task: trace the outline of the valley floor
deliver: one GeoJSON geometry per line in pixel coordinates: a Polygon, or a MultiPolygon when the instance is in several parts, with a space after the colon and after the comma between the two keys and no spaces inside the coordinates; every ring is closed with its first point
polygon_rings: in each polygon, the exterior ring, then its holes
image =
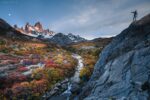
{"type": "Polygon", "coordinates": [[[17,41],[6,39],[1,38],[0,43],[0,99],[10,99],[14,100],[18,99],[37,100],[47,98],[51,99],[64,98],[73,98],[78,94],[80,93],[82,88],[89,79],[93,71],[94,66],[104,45],[106,45],[105,43],[102,45],[96,45],[100,42],[88,42],[70,45],[69,47],[63,48],[53,44],[48,44],[44,42],[26,42],[15,40],[17,41]]]}

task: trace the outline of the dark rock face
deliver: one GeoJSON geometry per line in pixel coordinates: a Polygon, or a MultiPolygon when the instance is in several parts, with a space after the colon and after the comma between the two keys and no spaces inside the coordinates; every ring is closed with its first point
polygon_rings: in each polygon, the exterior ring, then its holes
{"type": "Polygon", "coordinates": [[[38,23],[35,23],[34,27],[36,27],[39,31],[43,31],[43,28],[41,23],[40,22],[36,22],[38,23]]]}
{"type": "Polygon", "coordinates": [[[11,29],[11,26],[6,22],[2,19],[0,17],[0,29],[2,30],[6,30],[11,29]]]}
{"type": "Polygon", "coordinates": [[[29,32],[29,26],[30,26],[28,22],[27,22],[25,26],[25,31],[28,32],[29,32]]]}
{"type": "Polygon", "coordinates": [[[132,23],[130,26],[113,39],[113,41],[104,49],[100,55],[100,58],[96,64],[95,67],[93,74],[90,80],[86,86],[84,87],[82,92],[79,96],[80,99],[91,100],[106,100],[110,99],[111,100],[115,99],[116,100],[150,100],[150,14],[140,20],[132,23]]]}
{"type": "Polygon", "coordinates": [[[62,33],[58,33],[56,34],[49,40],[62,46],[64,46],[72,43],[85,41],[85,39],[79,36],[78,36],[71,34],[66,35],[62,33]]]}
{"type": "Polygon", "coordinates": [[[60,45],[65,45],[71,43],[71,40],[67,37],[65,37],[67,36],[61,33],[59,33],[55,35],[49,40],[60,45]]]}
{"type": "Polygon", "coordinates": [[[67,36],[74,42],[81,42],[86,40],[78,35],[75,35],[71,33],[70,32],[67,36]]]}
{"type": "Polygon", "coordinates": [[[66,100],[67,96],[60,95],[67,89],[69,81],[70,80],[66,79],[60,82],[55,84],[54,87],[53,86],[51,90],[50,90],[42,96],[42,100],[60,100],[61,97],[61,100],[66,100]]]}

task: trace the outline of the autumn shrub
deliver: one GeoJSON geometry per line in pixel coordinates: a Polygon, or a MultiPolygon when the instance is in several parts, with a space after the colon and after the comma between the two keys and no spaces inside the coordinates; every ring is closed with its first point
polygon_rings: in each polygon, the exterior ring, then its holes
{"type": "Polygon", "coordinates": [[[5,88],[5,90],[3,92],[3,96],[4,96],[2,100],[5,98],[7,100],[8,99],[9,100],[10,99],[11,100],[13,95],[13,92],[11,88],[5,88]]]}
{"type": "Polygon", "coordinates": [[[26,81],[27,79],[27,77],[26,76],[22,74],[17,72],[15,72],[8,74],[8,75],[5,81],[8,86],[8,87],[14,84],[14,83],[23,82],[21,81],[26,81]]]}
{"type": "Polygon", "coordinates": [[[20,99],[25,99],[29,98],[29,95],[30,97],[32,93],[30,83],[28,82],[22,82],[20,83],[15,83],[12,87],[11,89],[13,94],[12,95],[13,98],[20,99]]]}
{"type": "Polygon", "coordinates": [[[46,64],[45,67],[48,68],[53,68],[58,67],[58,63],[57,65],[53,60],[49,60],[45,62],[47,63],[46,64]]]}
{"type": "Polygon", "coordinates": [[[23,72],[28,71],[28,68],[23,66],[22,66],[18,68],[18,71],[23,72]]]}
{"type": "Polygon", "coordinates": [[[63,76],[60,75],[62,75],[60,70],[59,69],[49,68],[50,69],[45,69],[46,73],[45,73],[47,77],[47,78],[49,81],[50,82],[55,83],[59,81],[59,79],[60,81],[63,76]]]}
{"type": "Polygon", "coordinates": [[[86,81],[90,78],[91,74],[91,72],[89,68],[87,67],[83,67],[80,71],[80,76],[81,80],[86,81]]]}
{"type": "Polygon", "coordinates": [[[46,92],[48,85],[48,81],[46,79],[43,79],[39,80],[34,80],[30,82],[32,90],[32,92],[35,96],[39,96],[44,93],[46,92]]]}
{"type": "Polygon", "coordinates": [[[6,48],[3,49],[2,48],[0,52],[7,53],[10,51],[6,48]]]}
{"type": "Polygon", "coordinates": [[[0,45],[5,45],[7,43],[3,40],[0,40],[0,45]]]}
{"type": "Polygon", "coordinates": [[[22,74],[18,76],[17,79],[19,82],[26,81],[27,80],[27,76],[26,76],[22,74]]]}
{"type": "Polygon", "coordinates": [[[37,73],[33,75],[32,78],[38,80],[40,80],[42,78],[42,74],[41,73],[37,73]]]}
{"type": "Polygon", "coordinates": [[[7,97],[6,100],[30,100],[34,99],[38,100],[43,94],[58,82],[69,76],[70,72],[74,72],[73,71],[77,64],[77,60],[76,60],[70,55],[72,54],[67,52],[67,51],[60,49],[54,48],[48,49],[50,48],[34,48],[22,45],[19,46],[16,47],[18,48],[14,48],[11,50],[10,48],[6,49],[8,51],[5,53],[9,53],[9,51],[13,51],[13,55],[18,55],[24,57],[20,59],[18,58],[20,57],[12,56],[17,58],[12,60],[11,64],[15,64],[20,62],[20,60],[22,60],[21,67],[20,65],[15,67],[14,69],[9,70],[9,72],[6,78],[4,79],[0,78],[0,93],[3,91],[0,95],[0,100],[2,96],[6,97],[7,97]],[[37,63],[42,62],[42,64],[45,64],[45,67],[40,67],[40,66],[32,68],[32,73],[28,75],[23,75],[24,73],[25,72],[29,70],[26,66],[34,64],[39,64],[37,63]],[[37,55],[39,56],[30,57],[31,53],[33,55],[37,55]]]}
{"type": "Polygon", "coordinates": [[[4,95],[4,92],[0,90],[0,100],[6,99],[4,95]]]}
{"type": "Polygon", "coordinates": [[[32,71],[32,76],[30,76],[34,79],[39,80],[43,77],[43,69],[41,68],[36,68],[36,69],[32,71]]]}

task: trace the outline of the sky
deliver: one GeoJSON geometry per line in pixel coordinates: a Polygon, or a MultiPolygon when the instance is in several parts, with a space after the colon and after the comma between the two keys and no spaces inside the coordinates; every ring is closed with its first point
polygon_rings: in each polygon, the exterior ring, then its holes
{"type": "Polygon", "coordinates": [[[28,21],[32,26],[33,24],[34,26],[35,22],[40,21],[45,29],[49,28],[51,30],[67,34],[67,33],[71,33],[82,36],[83,37],[87,39],[91,39],[101,37],[109,37],[114,36],[118,34],[124,29],[128,27],[131,24],[133,15],[131,13],[132,11],[137,10],[138,12],[138,19],[150,13],[150,0],[0,0],[0,18],[4,19],[6,21],[13,26],[15,24],[16,24],[20,27],[24,26],[28,21]]]}

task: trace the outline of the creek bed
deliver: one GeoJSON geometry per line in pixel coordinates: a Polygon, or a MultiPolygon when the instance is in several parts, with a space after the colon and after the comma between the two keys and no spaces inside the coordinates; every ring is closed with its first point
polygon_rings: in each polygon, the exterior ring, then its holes
{"type": "Polygon", "coordinates": [[[80,88],[78,84],[79,84],[80,80],[79,74],[80,76],[80,71],[83,67],[83,61],[81,56],[77,54],[72,54],[73,57],[78,60],[78,63],[76,67],[74,75],[70,78],[69,79],[67,78],[64,80],[58,83],[56,83],[54,87],[49,91],[43,95],[42,99],[44,99],[44,100],[48,98],[48,100],[69,100],[71,95],[73,94],[71,93],[80,89],[78,88],[80,88]]]}

